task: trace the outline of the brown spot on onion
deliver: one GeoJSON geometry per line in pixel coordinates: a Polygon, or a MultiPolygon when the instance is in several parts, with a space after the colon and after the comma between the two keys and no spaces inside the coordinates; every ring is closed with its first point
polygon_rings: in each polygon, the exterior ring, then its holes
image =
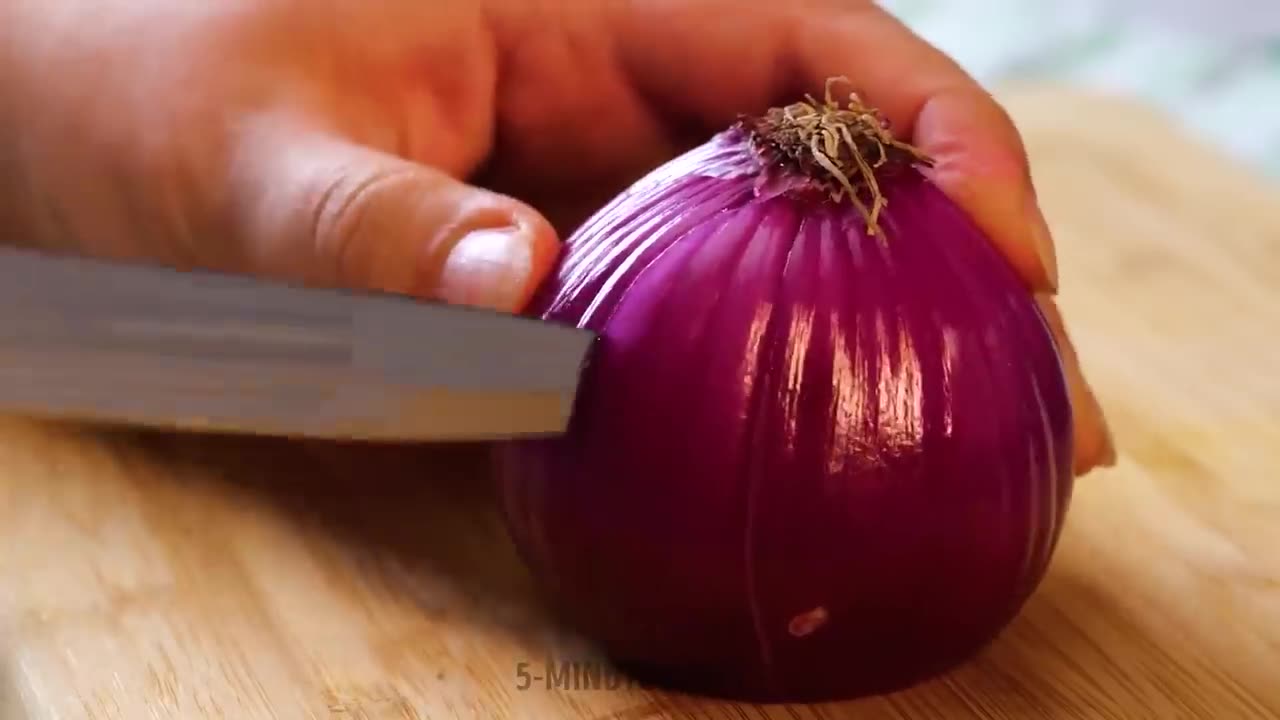
{"type": "Polygon", "coordinates": [[[788,633],[797,638],[808,636],[826,624],[829,619],[829,614],[825,607],[819,606],[805,612],[794,616],[788,624],[788,633]]]}

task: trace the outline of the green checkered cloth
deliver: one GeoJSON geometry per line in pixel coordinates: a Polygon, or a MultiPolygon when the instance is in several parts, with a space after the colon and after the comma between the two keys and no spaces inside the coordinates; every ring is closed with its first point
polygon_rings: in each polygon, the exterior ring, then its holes
{"type": "Polygon", "coordinates": [[[1280,177],[1280,36],[1243,38],[1182,31],[1172,25],[1128,15],[1109,15],[1106,6],[1082,0],[883,0],[879,3],[989,86],[1010,81],[1045,80],[1137,96],[1164,108],[1197,134],[1264,172],[1280,177]]]}

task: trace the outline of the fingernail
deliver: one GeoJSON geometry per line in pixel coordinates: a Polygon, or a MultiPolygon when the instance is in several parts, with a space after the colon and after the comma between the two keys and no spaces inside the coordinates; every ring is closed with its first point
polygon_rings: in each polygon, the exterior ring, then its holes
{"type": "Polygon", "coordinates": [[[444,302],[513,312],[524,294],[532,269],[532,237],[520,227],[503,228],[475,230],[463,236],[449,252],[441,270],[437,295],[444,302]]]}
{"type": "Polygon", "coordinates": [[[1111,429],[1102,406],[1089,382],[1085,379],[1077,352],[1065,326],[1064,320],[1054,297],[1048,293],[1036,293],[1035,298],[1043,313],[1058,347],[1066,375],[1070,400],[1074,412],[1075,440],[1076,445],[1073,466],[1076,474],[1082,475],[1098,467],[1112,467],[1116,461],[1116,450],[1111,429]]]}
{"type": "Polygon", "coordinates": [[[1052,293],[1057,294],[1059,286],[1059,278],[1057,260],[1052,235],[1045,217],[1034,196],[1029,202],[1028,211],[1028,225],[1030,229],[1032,244],[1043,268],[1048,285],[1047,290],[1052,293]]]}
{"type": "Polygon", "coordinates": [[[1089,409],[1081,424],[1087,435],[1078,440],[1082,444],[1078,472],[1082,473],[1097,468],[1111,468],[1117,463],[1117,453],[1111,428],[1101,405],[1092,391],[1081,379],[1083,387],[1080,393],[1089,409]]]}
{"type": "Polygon", "coordinates": [[[1100,465],[1107,468],[1114,467],[1118,461],[1118,457],[1113,435],[1109,426],[1104,420],[1105,443],[1100,465]]]}
{"type": "Polygon", "coordinates": [[[1098,455],[1098,466],[1103,467],[1113,467],[1117,461],[1117,450],[1115,444],[1114,435],[1105,412],[1091,387],[1088,393],[1092,402],[1099,427],[1099,439],[1100,447],[1098,455]]]}

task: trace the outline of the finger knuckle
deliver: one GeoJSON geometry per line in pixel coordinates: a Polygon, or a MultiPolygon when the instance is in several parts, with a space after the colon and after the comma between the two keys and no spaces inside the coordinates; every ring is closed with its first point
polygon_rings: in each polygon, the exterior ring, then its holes
{"type": "Polygon", "coordinates": [[[359,280],[367,270],[361,260],[361,246],[366,240],[371,215],[378,213],[377,203],[395,186],[412,180],[412,169],[403,167],[386,167],[362,172],[340,172],[324,183],[311,210],[309,234],[316,256],[325,260],[333,279],[359,280]]]}

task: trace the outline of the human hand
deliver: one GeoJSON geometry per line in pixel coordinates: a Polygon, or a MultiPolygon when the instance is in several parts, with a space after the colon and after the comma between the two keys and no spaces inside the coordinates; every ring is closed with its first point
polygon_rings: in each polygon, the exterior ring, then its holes
{"type": "Polygon", "coordinates": [[[7,103],[0,116],[0,221],[32,244],[102,256],[256,274],[304,282],[388,291],[513,311],[523,307],[554,261],[560,237],[641,174],[747,112],[756,112],[805,92],[820,92],[827,76],[847,75],[904,136],[936,159],[934,178],[990,235],[1046,307],[1066,358],[1077,418],[1077,472],[1110,462],[1113,451],[1100,408],[1085,382],[1052,300],[1058,282],[1052,240],[1038,209],[1019,135],[1002,109],[961,69],[868,0],[809,0],[750,8],[723,0],[475,0],[467,2],[288,0],[217,3],[10,0],[0,12],[0,86],[7,103]]]}

